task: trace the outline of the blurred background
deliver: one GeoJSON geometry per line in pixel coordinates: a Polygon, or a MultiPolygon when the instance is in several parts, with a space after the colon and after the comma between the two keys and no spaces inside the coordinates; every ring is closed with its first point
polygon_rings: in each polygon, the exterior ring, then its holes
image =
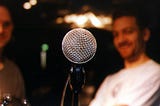
{"type": "MultiPolygon", "coordinates": [[[[115,72],[122,67],[122,61],[117,52],[116,52],[112,43],[112,38],[111,27],[112,19],[110,18],[113,7],[116,4],[129,2],[130,3],[137,2],[147,9],[150,14],[151,18],[151,22],[152,34],[151,38],[147,46],[147,53],[155,60],[160,63],[160,11],[160,0],[5,0],[11,4],[13,8],[15,28],[14,31],[14,37],[11,43],[12,43],[7,52],[8,56],[14,59],[21,69],[23,74],[26,86],[26,91],[27,97],[31,103],[32,106],[59,106],[61,99],[64,86],[67,79],[68,73],[71,67],[71,63],[65,58],[62,52],[61,45],[63,38],[68,31],[74,28],[79,27],[85,28],[89,30],[95,37],[97,41],[97,51],[93,59],[88,62],[84,65],[86,73],[86,80],[85,85],[82,89],[80,96],[81,106],[87,106],[87,105],[94,95],[99,85],[105,77],[107,75],[115,72]]],[[[70,106],[71,100],[71,91],[68,85],[66,92],[65,100],[65,104],[70,106]]]]}

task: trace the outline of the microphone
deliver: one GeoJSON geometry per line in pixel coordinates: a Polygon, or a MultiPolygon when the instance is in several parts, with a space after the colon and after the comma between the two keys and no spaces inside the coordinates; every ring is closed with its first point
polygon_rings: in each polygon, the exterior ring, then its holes
{"type": "Polygon", "coordinates": [[[70,86],[73,92],[73,99],[72,106],[78,106],[78,94],[85,82],[85,71],[82,65],[82,64],[86,63],[91,60],[94,56],[96,52],[97,47],[97,43],[95,38],[92,33],[85,29],[81,28],[77,28],[70,30],[64,37],[62,41],[62,49],[64,56],[71,62],[75,64],[71,67],[69,75],[70,82],[70,86]]]}
{"type": "Polygon", "coordinates": [[[92,33],[85,29],[81,28],[77,28],[70,30],[64,37],[62,43],[62,50],[64,55],[70,62],[78,64],[82,64],[87,62],[93,58],[96,52],[97,46],[96,40],[92,33]]]}

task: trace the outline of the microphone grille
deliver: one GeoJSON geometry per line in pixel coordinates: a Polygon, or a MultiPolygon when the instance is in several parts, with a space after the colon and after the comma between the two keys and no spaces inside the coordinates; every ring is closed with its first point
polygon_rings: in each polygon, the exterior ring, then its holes
{"type": "Polygon", "coordinates": [[[93,37],[92,33],[85,29],[81,28],[77,28],[70,30],[64,37],[62,43],[62,50],[65,57],[70,61],[74,63],[79,64],[85,63],[92,59],[96,52],[97,46],[96,40],[94,36],[93,37]]]}

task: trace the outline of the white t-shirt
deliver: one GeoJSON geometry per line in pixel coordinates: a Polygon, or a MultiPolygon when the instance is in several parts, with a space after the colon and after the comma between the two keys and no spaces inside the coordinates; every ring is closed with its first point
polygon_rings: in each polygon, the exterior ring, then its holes
{"type": "Polygon", "coordinates": [[[150,60],[142,64],[137,67],[127,69],[123,69],[116,73],[107,77],[106,78],[99,88],[95,97],[91,102],[89,106],[114,106],[120,104],[131,106],[160,106],[160,104],[159,103],[154,105],[153,104],[155,101],[160,102],[160,100],[155,100],[158,98],[160,98],[160,65],[154,61],[152,60],[150,60]]]}

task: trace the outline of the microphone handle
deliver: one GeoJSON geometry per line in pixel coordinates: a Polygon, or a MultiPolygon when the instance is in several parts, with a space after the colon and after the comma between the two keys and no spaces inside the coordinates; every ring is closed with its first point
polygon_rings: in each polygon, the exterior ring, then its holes
{"type": "Polygon", "coordinates": [[[75,64],[71,67],[70,74],[70,86],[72,90],[73,95],[72,96],[72,106],[78,106],[79,102],[78,99],[79,93],[85,82],[86,76],[85,75],[85,71],[83,67],[84,66],[77,64],[79,65],[75,64]]]}

